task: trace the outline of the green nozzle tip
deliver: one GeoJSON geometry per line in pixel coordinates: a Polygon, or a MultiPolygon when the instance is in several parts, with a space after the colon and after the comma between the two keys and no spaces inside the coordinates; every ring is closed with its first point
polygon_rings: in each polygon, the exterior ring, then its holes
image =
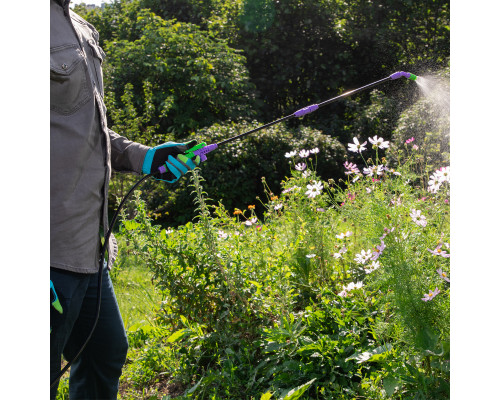
{"type": "Polygon", "coordinates": [[[417,76],[411,73],[410,72],[410,76],[409,79],[412,80],[416,81],[417,80],[417,76]]]}

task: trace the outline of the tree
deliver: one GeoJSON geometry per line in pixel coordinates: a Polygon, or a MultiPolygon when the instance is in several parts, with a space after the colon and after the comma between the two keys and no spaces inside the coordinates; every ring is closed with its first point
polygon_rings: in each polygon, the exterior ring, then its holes
{"type": "Polygon", "coordinates": [[[158,123],[161,132],[169,132],[176,138],[181,138],[201,127],[208,126],[217,121],[251,116],[254,97],[252,85],[249,80],[244,57],[237,51],[230,48],[224,40],[215,39],[192,24],[164,20],[149,11],[142,10],[138,14],[135,23],[142,35],[136,40],[120,40],[106,42],[105,47],[108,57],[107,80],[107,89],[119,94],[127,83],[134,83],[137,107],[142,110],[142,103],[140,93],[136,83],[147,80],[151,83],[153,95],[152,100],[159,117],[154,123],[158,123]]]}

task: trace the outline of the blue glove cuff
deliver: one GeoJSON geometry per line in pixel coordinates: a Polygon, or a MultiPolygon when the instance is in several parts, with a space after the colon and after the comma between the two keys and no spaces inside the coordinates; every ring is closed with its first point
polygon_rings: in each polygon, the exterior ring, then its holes
{"type": "Polygon", "coordinates": [[[154,148],[150,148],[147,152],[145,158],[143,162],[142,168],[142,172],[145,174],[150,174],[151,172],[151,167],[154,156],[156,149],[154,148]]]}

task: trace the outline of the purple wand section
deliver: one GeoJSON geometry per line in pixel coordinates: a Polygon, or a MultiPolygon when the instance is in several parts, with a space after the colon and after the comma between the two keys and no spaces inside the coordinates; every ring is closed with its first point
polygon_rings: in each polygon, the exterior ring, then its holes
{"type": "Polygon", "coordinates": [[[300,117],[312,112],[318,109],[319,105],[315,104],[308,106],[301,109],[295,112],[294,115],[296,117],[300,117]]]}
{"type": "Polygon", "coordinates": [[[400,78],[404,76],[404,77],[409,79],[411,75],[410,73],[402,71],[398,71],[389,76],[392,80],[400,78]]]}
{"type": "Polygon", "coordinates": [[[193,153],[196,157],[196,155],[200,156],[201,163],[207,160],[206,154],[218,148],[218,145],[215,143],[206,146],[195,151],[193,153]]]}

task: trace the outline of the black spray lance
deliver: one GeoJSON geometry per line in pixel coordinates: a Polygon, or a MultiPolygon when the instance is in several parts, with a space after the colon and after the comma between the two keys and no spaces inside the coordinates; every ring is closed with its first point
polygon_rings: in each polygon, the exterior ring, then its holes
{"type": "MultiPolygon", "coordinates": [[[[347,92],[318,104],[313,104],[303,108],[291,114],[243,133],[214,144],[204,145],[204,147],[193,149],[194,156],[200,155],[201,162],[207,160],[206,155],[220,146],[227,143],[238,139],[250,134],[295,117],[298,118],[310,113],[325,105],[333,103],[346,97],[381,84],[387,81],[405,77],[411,80],[416,80],[417,76],[408,72],[398,71],[385,78],[356,89],[347,92]]],[[[159,168],[161,173],[166,172],[166,167],[163,166],[159,168]]]]}

